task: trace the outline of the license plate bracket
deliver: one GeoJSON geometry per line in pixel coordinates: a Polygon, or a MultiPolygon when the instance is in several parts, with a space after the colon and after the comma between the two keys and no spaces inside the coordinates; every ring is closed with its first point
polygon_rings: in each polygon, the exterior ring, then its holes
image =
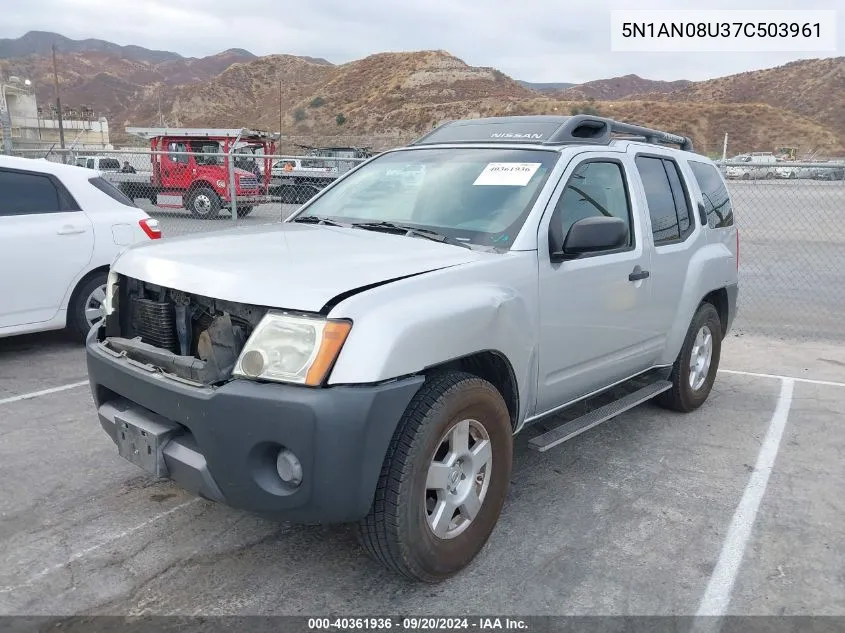
{"type": "Polygon", "coordinates": [[[170,440],[181,431],[181,426],[166,420],[152,420],[131,410],[115,413],[116,439],[119,455],[125,459],[158,478],[167,478],[169,473],[164,457],[163,449],[170,440]]]}

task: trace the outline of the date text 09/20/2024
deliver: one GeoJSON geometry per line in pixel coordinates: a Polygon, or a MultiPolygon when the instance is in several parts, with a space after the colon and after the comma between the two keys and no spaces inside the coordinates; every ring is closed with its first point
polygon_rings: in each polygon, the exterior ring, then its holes
{"type": "Polygon", "coordinates": [[[378,618],[352,617],[354,618],[309,618],[307,626],[309,631],[347,631],[380,630],[419,631],[484,630],[515,630],[528,631],[528,625],[526,621],[520,618],[498,617],[404,617],[398,618],[394,617],[378,618]]]}

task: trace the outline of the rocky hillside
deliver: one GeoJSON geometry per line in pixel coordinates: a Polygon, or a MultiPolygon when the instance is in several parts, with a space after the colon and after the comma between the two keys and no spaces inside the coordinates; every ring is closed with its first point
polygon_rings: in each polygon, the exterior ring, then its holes
{"type": "MultiPolygon", "coordinates": [[[[117,122],[123,121],[123,114],[133,103],[135,99],[157,95],[158,87],[175,86],[195,82],[203,83],[213,79],[235,64],[253,61],[255,57],[244,51],[227,51],[210,57],[171,59],[157,63],[135,60],[108,52],[88,52],[64,53],[58,56],[59,79],[63,104],[79,107],[85,105],[117,122]]],[[[0,73],[6,76],[14,75],[31,80],[36,89],[36,95],[42,107],[52,102],[54,97],[52,60],[50,56],[29,55],[10,59],[0,59],[0,73]]]]}
{"type": "Polygon", "coordinates": [[[584,83],[557,92],[554,96],[567,100],[585,100],[589,99],[606,100],[618,100],[635,94],[648,93],[667,93],[688,87],[694,82],[683,80],[669,82],[645,79],[634,74],[628,75],[584,83]]]}
{"type": "MultiPolygon", "coordinates": [[[[113,143],[127,143],[123,127],[158,124],[160,111],[166,124],[186,126],[258,127],[304,138],[344,137],[410,139],[445,119],[508,114],[591,112],[691,135],[700,151],[719,154],[725,131],[731,136],[731,151],[770,151],[782,145],[838,153],[845,151],[845,58],[810,60],[704,82],[661,82],[630,75],[555,90],[551,86],[517,81],[493,68],[471,66],[443,50],[378,54],[337,66],[323,59],[282,55],[259,57],[238,49],[199,59],[92,41],[94,50],[81,50],[89,44],[69,41],[74,52],[61,52],[59,62],[63,104],[74,106],[86,105],[110,119],[113,143]]],[[[40,54],[50,35],[29,34],[20,40],[0,41],[0,72],[32,79],[43,107],[52,102],[52,65],[49,55],[40,54]],[[3,59],[3,51],[24,54],[3,59]]]]}
{"type": "Polygon", "coordinates": [[[0,38],[0,58],[25,57],[32,55],[47,57],[51,55],[52,47],[54,43],[58,49],[66,53],[91,52],[105,53],[112,56],[133,61],[150,63],[154,64],[169,61],[183,59],[181,55],[172,52],[152,50],[137,46],[122,46],[102,40],[96,39],[74,40],[55,33],[39,31],[30,31],[19,38],[11,39],[0,38]]]}
{"type": "MultiPolygon", "coordinates": [[[[696,82],[680,90],[662,94],[641,94],[628,96],[632,100],[658,100],[676,103],[703,103],[742,104],[761,103],[800,114],[829,127],[834,135],[845,142],[845,56],[836,58],[800,60],[779,67],[737,74],[702,82],[696,82]]],[[[789,121],[784,121],[783,125],[790,125],[789,121]]]]}

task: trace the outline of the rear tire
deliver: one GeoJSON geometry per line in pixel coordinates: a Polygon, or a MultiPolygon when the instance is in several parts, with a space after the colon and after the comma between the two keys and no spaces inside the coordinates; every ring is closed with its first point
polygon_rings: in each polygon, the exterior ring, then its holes
{"type": "Polygon", "coordinates": [[[209,220],[218,218],[222,205],[219,196],[211,189],[207,187],[199,187],[190,194],[187,207],[193,217],[200,219],[205,219],[209,220]]]}
{"type": "Polygon", "coordinates": [[[107,282],[107,272],[98,272],[85,279],[73,292],[68,308],[68,328],[72,336],[78,341],[84,343],[90,330],[101,320],[103,316],[95,316],[96,312],[102,308],[102,302],[105,298],[105,289],[107,282]]]}
{"type": "Polygon", "coordinates": [[[237,210],[237,214],[239,218],[243,218],[247,216],[254,210],[253,206],[243,206],[238,205],[237,210]]]}
{"type": "Polygon", "coordinates": [[[690,412],[700,407],[706,400],[712,388],[719,366],[722,339],[721,322],[717,311],[712,304],[705,302],[700,305],[693,318],[689,328],[682,348],[675,362],[669,379],[672,383],[671,389],[657,396],[656,403],[668,409],[680,412],[690,412]]]}
{"type": "Polygon", "coordinates": [[[453,576],[470,564],[487,542],[499,518],[509,487],[512,464],[513,435],[510,417],[505,401],[493,385],[470,374],[451,372],[431,376],[415,396],[401,419],[387,452],[370,513],[356,525],[358,540],[369,555],[388,568],[410,579],[431,583],[439,582],[453,576]]]}

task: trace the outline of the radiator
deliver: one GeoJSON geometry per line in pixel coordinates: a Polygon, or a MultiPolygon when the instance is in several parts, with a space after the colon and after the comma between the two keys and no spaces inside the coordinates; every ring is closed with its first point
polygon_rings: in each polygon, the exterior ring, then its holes
{"type": "Polygon", "coordinates": [[[169,302],[160,302],[148,299],[132,298],[132,306],[131,319],[135,333],[146,343],[175,353],[179,353],[179,347],[175,324],[175,312],[174,305],[169,302]]]}

